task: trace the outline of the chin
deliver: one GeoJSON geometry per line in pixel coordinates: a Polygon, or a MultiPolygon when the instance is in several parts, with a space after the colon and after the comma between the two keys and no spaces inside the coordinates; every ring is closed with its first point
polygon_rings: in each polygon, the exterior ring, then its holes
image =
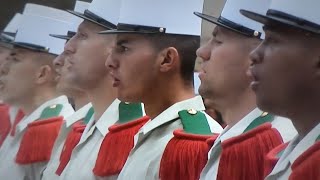
{"type": "Polygon", "coordinates": [[[118,99],[123,102],[130,102],[134,103],[137,102],[141,102],[141,100],[136,96],[132,94],[128,94],[124,93],[118,91],[118,99]]]}
{"type": "Polygon", "coordinates": [[[276,106],[272,105],[274,104],[270,98],[265,98],[264,96],[264,98],[256,96],[258,97],[256,99],[257,103],[257,107],[263,111],[268,112],[274,114],[274,112],[275,114],[274,109],[276,106]]]}

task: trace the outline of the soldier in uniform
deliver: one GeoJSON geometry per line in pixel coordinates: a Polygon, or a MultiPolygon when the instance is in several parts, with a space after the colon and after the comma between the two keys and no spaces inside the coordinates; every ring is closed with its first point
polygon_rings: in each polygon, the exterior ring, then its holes
{"type": "MultiPolygon", "coordinates": [[[[49,179],[57,179],[59,176],[55,173],[58,167],[60,162],[61,153],[64,147],[65,141],[67,138],[68,133],[74,129],[84,128],[86,123],[92,116],[94,112],[91,104],[88,99],[87,93],[83,90],[79,88],[72,86],[72,82],[68,81],[71,80],[65,77],[67,73],[68,69],[67,68],[69,64],[66,60],[66,52],[64,51],[53,61],[54,65],[59,77],[56,78],[57,83],[57,87],[58,91],[65,94],[70,98],[72,98],[76,112],[71,115],[65,119],[62,125],[57,139],[52,150],[50,161],[48,163],[46,168],[43,172],[42,176],[42,180],[49,179]],[[73,124],[78,123],[77,126],[73,124]]],[[[59,34],[51,34],[50,36],[68,41],[75,35],[75,31],[78,26],[82,21],[82,19],[72,15],[74,21],[70,25],[70,30],[63,35],[59,34]]],[[[77,1],[74,10],[77,12],[83,12],[89,5],[89,3],[81,1],[77,1]]],[[[77,140],[81,137],[81,133],[78,133],[77,136],[74,136],[73,140],[77,140]]]]}
{"type": "Polygon", "coordinates": [[[84,12],[67,11],[72,14],[83,19],[75,35],[69,40],[65,46],[65,62],[67,69],[64,76],[66,80],[72,84],[72,86],[83,90],[87,93],[94,109],[94,113],[90,118],[85,117],[85,122],[77,123],[73,124],[72,129],[68,134],[61,152],[58,167],[52,172],[48,172],[57,174],[56,179],[116,179],[133,145],[133,137],[142,124],[150,119],[146,117],[141,118],[144,113],[141,103],[132,104],[121,102],[117,99],[116,87],[113,87],[111,76],[104,65],[106,60],[110,53],[109,49],[113,46],[114,36],[104,36],[97,33],[103,30],[114,28],[119,16],[121,1],[117,0],[94,0],[84,12]]]}
{"type": "Polygon", "coordinates": [[[16,36],[13,43],[14,47],[6,62],[1,65],[0,78],[2,84],[1,89],[2,98],[4,102],[22,109],[25,115],[20,122],[14,122],[10,136],[7,137],[0,150],[0,177],[3,179],[30,179],[39,180],[41,171],[45,168],[46,164],[50,158],[52,148],[57,136],[64,117],[71,115],[74,111],[66,96],[59,96],[56,91],[55,72],[52,64],[55,57],[62,52],[65,41],[61,40],[57,40],[49,37],[49,33],[59,33],[67,30],[68,24],[50,17],[39,16],[25,12],[31,10],[26,7],[22,16],[16,36]]]}
{"type": "MultiPolygon", "coordinates": [[[[10,43],[14,37],[18,27],[18,25],[20,21],[21,14],[17,13],[12,19],[1,34],[0,37],[0,66],[5,62],[8,56],[9,56],[12,49],[12,45],[10,43]]],[[[14,107],[11,106],[0,101],[0,147],[9,133],[10,133],[11,127],[14,121],[14,120],[18,113],[18,108],[14,107]]],[[[0,98],[1,100],[1,96],[0,94],[0,98]]]]}
{"type": "Polygon", "coordinates": [[[123,0],[117,29],[103,32],[103,34],[117,34],[114,48],[105,65],[110,69],[113,79],[113,85],[117,87],[119,99],[123,101],[136,102],[144,102],[147,115],[152,119],[143,126],[135,137],[135,145],[128,158],[119,176],[119,180],[134,179],[138,180],[165,179],[198,179],[201,171],[207,160],[208,147],[205,141],[215,133],[219,133],[222,127],[204,112],[205,108],[201,96],[195,96],[193,84],[193,74],[196,56],[195,52],[199,45],[201,29],[201,21],[192,16],[193,11],[202,10],[204,1],[184,1],[182,7],[181,1],[165,0],[161,1],[149,0],[123,0]]]}
{"type": "Polygon", "coordinates": [[[212,35],[211,40],[197,50],[197,55],[204,60],[200,72],[201,84],[199,90],[200,94],[207,100],[209,106],[215,107],[221,114],[223,119],[227,126],[217,139],[210,151],[209,156],[209,160],[199,179],[238,180],[262,180],[264,177],[264,158],[269,151],[280,144],[289,141],[296,135],[296,131],[293,126],[290,120],[272,115],[257,108],[255,93],[250,88],[250,79],[246,74],[249,64],[249,55],[252,50],[257,47],[264,37],[261,24],[255,22],[241,15],[239,11],[242,8],[254,9],[260,12],[265,12],[269,6],[270,0],[257,1],[251,0],[242,1],[234,0],[227,0],[220,17],[214,17],[204,14],[195,12],[196,15],[208,21],[217,25],[214,29],[212,35]]]}
{"type": "Polygon", "coordinates": [[[266,179],[270,180],[277,179],[277,180],[320,179],[319,166],[320,151],[319,147],[320,131],[319,110],[318,110],[320,99],[319,92],[320,88],[319,83],[319,73],[320,53],[319,55],[320,41],[319,31],[320,25],[320,14],[318,9],[320,2],[315,0],[300,1],[296,0],[272,0],[270,7],[266,13],[257,12],[253,9],[246,9],[241,11],[242,14],[258,22],[264,24],[264,30],[266,34],[265,40],[251,53],[251,61],[250,74],[253,78],[251,86],[257,96],[257,103],[260,108],[278,115],[284,116],[291,119],[299,134],[288,144],[273,170],[266,179]]]}

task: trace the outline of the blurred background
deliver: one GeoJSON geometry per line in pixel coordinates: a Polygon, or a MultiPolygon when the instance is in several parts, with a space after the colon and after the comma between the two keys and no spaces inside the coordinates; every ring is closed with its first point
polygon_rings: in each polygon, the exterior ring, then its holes
{"type": "MultiPolygon", "coordinates": [[[[75,0],[1,0],[2,3],[0,7],[0,27],[1,31],[7,24],[16,12],[21,12],[26,2],[27,3],[33,3],[40,4],[44,5],[61,9],[73,9],[75,2],[75,0]]],[[[204,13],[218,17],[224,5],[225,1],[226,0],[205,0],[204,11],[204,13]]],[[[214,25],[210,23],[203,21],[202,30],[201,42],[204,43],[208,41],[211,35],[214,25]]],[[[196,71],[197,71],[201,62],[201,60],[197,60],[196,67],[196,71]]],[[[91,2],[93,0],[82,0],[87,2],[91,2]]]]}

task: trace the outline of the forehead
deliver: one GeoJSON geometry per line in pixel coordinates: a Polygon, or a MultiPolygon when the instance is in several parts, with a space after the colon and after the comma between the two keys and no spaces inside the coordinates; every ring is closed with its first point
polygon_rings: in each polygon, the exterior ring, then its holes
{"type": "Polygon", "coordinates": [[[87,20],[85,20],[79,25],[78,30],[79,31],[86,31],[95,32],[99,32],[104,30],[106,29],[98,25],[87,20]]]}
{"type": "Polygon", "coordinates": [[[122,43],[129,42],[143,42],[143,41],[147,42],[147,39],[148,41],[147,35],[139,34],[131,34],[127,33],[129,34],[125,33],[127,34],[118,34],[116,37],[117,42],[124,42],[122,43]]]}
{"type": "Polygon", "coordinates": [[[29,51],[23,48],[20,48],[15,46],[12,50],[11,53],[12,56],[20,55],[24,54],[22,55],[28,54],[29,51]]]}
{"type": "Polygon", "coordinates": [[[247,37],[239,33],[233,31],[221,26],[216,26],[214,30],[213,31],[213,36],[217,36],[221,37],[225,39],[233,39],[233,40],[237,39],[242,40],[246,38],[247,38],[247,37]]]}
{"type": "Polygon", "coordinates": [[[11,51],[12,50],[8,48],[0,45],[0,53],[7,53],[11,51]]]}
{"type": "Polygon", "coordinates": [[[296,38],[302,37],[311,33],[309,33],[305,31],[290,27],[290,26],[281,25],[277,24],[272,24],[270,25],[265,25],[264,24],[263,29],[266,33],[273,34],[278,34],[284,37],[289,37],[294,36],[296,38]]]}

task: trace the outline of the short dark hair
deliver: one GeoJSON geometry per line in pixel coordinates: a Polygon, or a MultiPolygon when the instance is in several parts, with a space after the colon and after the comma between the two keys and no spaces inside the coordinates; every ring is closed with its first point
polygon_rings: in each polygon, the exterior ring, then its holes
{"type": "Polygon", "coordinates": [[[150,34],[152,35],[148,35],[148,39],[150,39],[150,41],[155,48],[160,51],[168,47],[172,47],[176,48],[181,58],[181,65],[180,69],[181,71],[181,75],[186,84],[193,83],[193,75],[195,66],[195,62],[197,57],[196,52],[200,45],[200,36],[183,35],[169,34],[150,34]]]}

